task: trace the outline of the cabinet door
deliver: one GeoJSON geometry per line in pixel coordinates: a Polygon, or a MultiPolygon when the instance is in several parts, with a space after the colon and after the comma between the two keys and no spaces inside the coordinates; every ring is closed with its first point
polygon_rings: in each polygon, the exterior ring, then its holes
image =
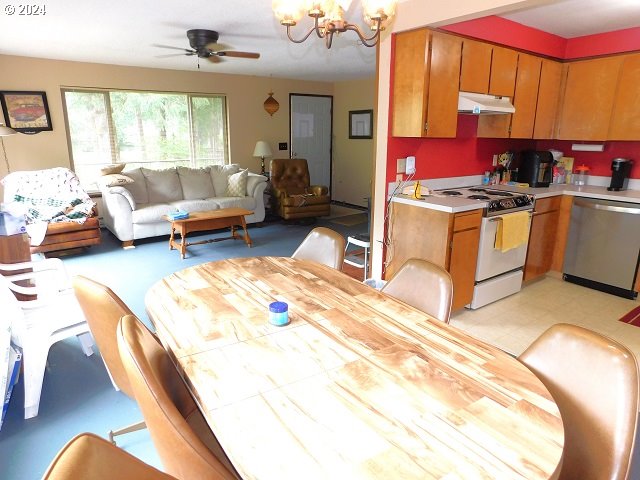
{"type": "Polygon", "coordinates": [[[558,138],[564,140],[603,140],[607,139],[618,79],[623,59],[622,55],[604,58],[574,62],[569,64],[559,125],[558,138]]]}
{"type": "Polygon", "coordinates": [[[484,94],[488,93],[491,65],[492,45],[487,43],[472,40],[468,39],[464,39],[462,49],[462,60],[460,76],[460,91],[480,93],[484,94]]]}
{"type": "Polygon", "coordinates": [[[452,305],[452,310],[456,310],[462,308],[470,303],[473,297],[474,284],[480,234],[480,228],[473,229],[454,233],[452,239],[452,247],[449,270],[454,286],[454,293],[452,305]]]}
{"type": "Polygon", "coordinates": [[[436,32],[432,32],[431,36],[429,66],[429,83],[428,88],[426,137],[446,137],[455,138],[457,127],[457,110],[459,91],[459,81],[461,61],[462,38],[436,32]]]}
{"type": "Polygon", "coordinates": [[[622,67],[613,109],[613,114],[608,137],[609,140],[640,140],[640,54],[625,56],[622,67]]]}
{"type": "Polygon", "coordinates": [[[536,205],[531,224],[529,241],[526,260],[524,270],[524,281],[533,280],[551,270],[554,250],[556,245],[556,238],[560,213],[561,196],[536,200],[536,205]]]}
{"type": "Polygon", "coordinates": [[[540,78],[533,136],[536,139],[550,139],[554,138],[554,130],[556,122],[561,89],[562,73],[562,63],[542,58],[540,78]]]}
{"type": "Polygon", "coordinates": [[[514,93],[518,56],[518,52],[508,48],[494,46],[493,48],[489,90],[489,94],[500,96],[506,96],[512,98],[514,93]]]}
{"type": "Polygon", "coordinates": [[[412,31],[395,34],[395,49],[392,116],[392,135],[403,137],[420,137],[424,135],[424,127],[426,120],[426,97],[428,85],[427,71],[429,32],[426,28],[412,31]]]}

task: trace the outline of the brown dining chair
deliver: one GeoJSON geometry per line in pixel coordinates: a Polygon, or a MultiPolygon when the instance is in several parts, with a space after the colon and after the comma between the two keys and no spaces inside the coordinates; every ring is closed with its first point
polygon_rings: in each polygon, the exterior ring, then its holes
{"type": "Polygon", "coordinates": [[[638,367],[635,357],[626,347],[611,339],[582,327],[566,324],[556,324],[548,329],[520,355],[519,360],[525,365],[542,381],[557,404],[564,424],[565,438],[563,461],[559,478],[563,480],[575,479],[586,480],[622,480],[628,478],[637,425],[639,402],[638,367]]]}
{"type": "Polygon", "coordinates": [[[166,351],[147,327],[134,316],[128,315],[121,319],[118,330],[118,341],[121,357],[150,433],[152,440],[166,471],[177,478],[186,480],[200,478],[223,480],[239,478],[211,430],[166,351]]]}
{"type": "Polygon", "coordinates": [[[327,265],[335,269],[341,270],[344,259],[344,252],[346,243],[344,237],[335,231],[325,227],[316,227],[308,234],[292,255],[292,258],[304,260],[310,260],[327,265]]]}
{"type": "Polygon", "coordinates": [[[408,304],[445,323],[449,323],[453,293],[453,283],[450,275],[447,271],[435,264],[425,260],[413,258],[405,262],[392,278],[384,285],[381,291],[408,304]]]}
{"type": "Polygon", "coordinates": [[[110,480],[114,479],[123,480],[176,480],[175,477],[166,474],[143,462],[134,456],[91,433],[82,433],[70,440],[58,453],[43,476],[41,480],[110,480]]]}
{"type": "MultiPolygon", "coordinates": [[[[85,316],[91,332],[98,347],[114,387],[124,393],[130,398],[135,400],[133,392],[119,354],[117,340],[117,328],[120,318],[125,315],[134,315],[127,306],[109,287],[83,276],[74,276],[73,281],[73,286],[76,296],[85,316]]],[[[118,429],[108,431],[109,439],[115,445],[115,436],[140,430],[145,428],[145,423],[143,421],[118,429]]]]}

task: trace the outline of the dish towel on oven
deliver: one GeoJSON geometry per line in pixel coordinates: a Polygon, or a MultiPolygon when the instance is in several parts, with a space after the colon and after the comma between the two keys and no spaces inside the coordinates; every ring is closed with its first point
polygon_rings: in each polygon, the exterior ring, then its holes
{"type": "Polygon", "coordinates": [[[501,216],[499,221],[494,245],[496,249],[506,252],[514,248],[518,247],[527,243],[529,235],[529,223],[530,213],[527,211],[522,211],[501,216]]]}

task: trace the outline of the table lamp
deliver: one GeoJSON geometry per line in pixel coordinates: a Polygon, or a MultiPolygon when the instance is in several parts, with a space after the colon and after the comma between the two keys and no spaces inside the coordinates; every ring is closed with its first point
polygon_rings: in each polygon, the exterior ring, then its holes
{"type": "Polygon", "coordinates": [[[261,157],[261,174],[264,175],[265,173],[265,163],[264,161],[265,157],[269,157],[273,155],[269,145],[266,141],[258,141],[256,144],[253,155],[255,157],[261,157]]]}
{"type": "Polygon", "coordinates": [[[2,146],[3,157],[6,165],[7,170],[7,174],[11,173],[10,167],[4,144],[3,137],[11,135],[18,133],[15,130],[0,123],[0,143],[2,146]]]}

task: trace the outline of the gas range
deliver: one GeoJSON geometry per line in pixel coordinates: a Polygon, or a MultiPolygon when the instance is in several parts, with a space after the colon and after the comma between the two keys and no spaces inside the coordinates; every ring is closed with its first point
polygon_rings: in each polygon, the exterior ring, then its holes
{"type": "Polygon", "coordinates": [[[482,186],[474,187],[451,188],[433,191],[432,195],[443,197],[452,197],[463,198],[480,202],[486,204],[484,211],[485,216],[492,216],[519,211],[533,209],[534,201],[534,196],[527,194],[493,189],[482,186]]]}

